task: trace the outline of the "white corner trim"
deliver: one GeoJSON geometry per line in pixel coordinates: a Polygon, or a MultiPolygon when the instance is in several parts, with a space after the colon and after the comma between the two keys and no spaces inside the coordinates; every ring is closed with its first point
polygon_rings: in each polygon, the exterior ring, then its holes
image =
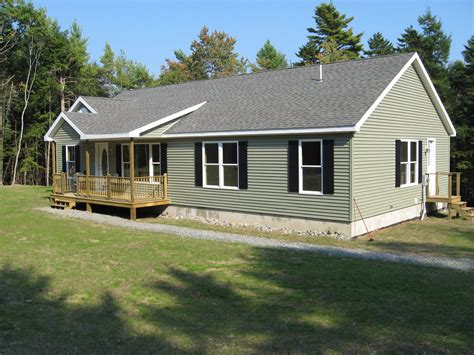
{"type": "Polygon", "coordinates": [[[129,133],[130,137],[140,137],[140,134],[161,125],[178,118],[188,114],[197,110],[201,107],[207,103],[207,101],[203,102],[185,109],[157,120],[151,123],[134,130],[129,133]]]}
{"type": "Polygon", "coordinates": [[[360,131],[362,126],[398,81],[407,70],[413,64],[418,73],[421,77],[422,82],[427,90],[428,93],[443,122],[449,127],[448,131],[449,135],[453,137],[456,136],[456,131],[444,106],[440,99],[432,82],[418,54],[416,52],[408,61],[385,89],[362,117],[355,126],[357,131],[360,131]]]}
{"type": "Polygon", "coordinates": [[[66,122],[80,135],[81,139],[84,135],[82,131],[68,118],[64,112],[63,112],[58,115],[58,116],[44,136],[44,140],[47,141],[54,141],[53,136],[59,128],[61,123],[64,121],[66,122]]]}
{"type": "Polygon", "coordinates": [[[187,133],[163,134],[163,138],[183,138],[206,137],[225,137],[248,136],[278,135],[305,134],[334,133],[347,133],[356,132],[355,126],[345,126],[341,127],[317,128],[280,129],[260,130],[236,131],[228,131],[206,132],[187,133]]]}
{"type": "Polygon", "coordinates": [[[89,105],[81,95],[80,97],[78,97],[74,103],[70,108],[68,111],[69,112],[74,112],[74,110],[79,104],[83,104],[91,113],[96,114],[98,113],[89,105]]]}

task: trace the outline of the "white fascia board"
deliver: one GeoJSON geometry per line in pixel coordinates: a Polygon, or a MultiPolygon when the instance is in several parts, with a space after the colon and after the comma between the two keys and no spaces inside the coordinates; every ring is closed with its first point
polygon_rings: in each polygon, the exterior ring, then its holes
{"type": "Polygon", "coordinates": [[[230,131],[185,133],[167,134],[163,134],[163,138],[188,138],[211,137],[226,137],[249,136],[281,135],[309,134],[332,133],[349,133],[356,132],[356,126],[344,126],[342,127],[314,128],[288,129],[253,130],[243,131],[230,131]]]}
{"type": "Polygon", "coordinates": [[[421,72],[421,79],[433,103],[443,122],[449,127],[448,132],[450,136],[456,136],[456,131],[443,104],[442,103],[426,70],[419,56],[416,52],[407,62],[397,75],[394,78],[377,99],[370,107],[355,126],[357,131],[360,131],[362,126],[382,101],[406,71],[413,64],[419,75],[421,72]]]}
{"type": "Polygon", "coordinates": [[[84,135],[84,133],[68,118],[64,112],[63,112],[58,115],[58,116],[44,136],[44,140],[47,141],[54,141],[53,136],[59,128],[62,121],[63,121],[67,122],[80,136],[81,140],[84,135]]]}
{"type": "Polygon", "coordinates": [[[203,102],[185,109],[165,117],[146,125],[134,130],[130,132],[130,137],[140,137],[140,134],[147,131],[173,120],[188,114],[197,110],[201,107],[207,103],[207,101],[203,102]]]}
{"type": "Polygon", "coordinates": [[[117,140],[128,139],[132,138],[129,133],[118,133],[116,134],[91,134],[83,135],[81,136],[81,140],[117,140]]]}
{"type": "Polygon", "coordinates": [[[74,112],[74,110],[79,104],[83,104],[91,113],[96,114],[97,112],[86,102],[84,98],[80,96],[77,99],[67,112],[74,112]]]}

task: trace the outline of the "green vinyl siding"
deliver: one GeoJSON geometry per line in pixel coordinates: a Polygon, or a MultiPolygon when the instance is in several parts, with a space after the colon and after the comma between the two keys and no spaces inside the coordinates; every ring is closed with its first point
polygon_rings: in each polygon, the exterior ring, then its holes
{"type": "MultiPolygon", "coordinates": [[[[352,157],[353,161],[353,195],[356,199],[364,218],[378,215],[414,205],[416,197],[421,201],[422,191],[421,184],[409,187],[395,187],[395,140],[400,139],[423,140],[423,176],[426,171],[426,156],[425,152],[427,138],[436,138],[437,149],[436,154],[436,165],[437,171],[449,171],[450,138],[440,118],[414,68],[410,67],[395,85],[363,125],[360,132],[356,133],[353,139],[352,157]]],[[[447,194],[447,178],[440,178],[440,193],[447,194]]],[[[360,219],[359,212],[352,210],[353,220],[360,219]]]]}
{"type": "Polygon", "coordinates": [[[153,138],[162,137],[162,134],[178,121],[176,119],[172,121],[165,124],[154,128],[141,134],[139,138],[153,138]]]}
{"type": "MultiPolygon", "coordinates": [[[[56,143],[56,154],[57,168],[57,172],[62,172],[62,167],[63,161],[62,154],[62,147],[68,145],[76,145],[80,144],[80,136],[67,122],[63,121],[61,125],[58,129],[53,138],[56,143]]],[[[81,166],[80,171],[82,172],[85,168],[85,150],[81,142],[81,154],[80,158],[81,166]]]]}
{"type": "Polygon", "coordinates": [[[312,138],[335,139],[334,153],[335,157],[335,193],[331,195],[305,195],[288,192],[287,178],[287,155],[288,141],[303,137],[275,137],[241,138],[240,140],[248,142],[248,190],[229,190],[194,186],[194,146],[195,140],[175,141],[168,141],[168,160],[169,194],[172,204],[185,206],[291,217],[349,222],[350,218],[350,183],[349,179],[350,167],[350,136],[339,137],[310,137],[312,138]]]}

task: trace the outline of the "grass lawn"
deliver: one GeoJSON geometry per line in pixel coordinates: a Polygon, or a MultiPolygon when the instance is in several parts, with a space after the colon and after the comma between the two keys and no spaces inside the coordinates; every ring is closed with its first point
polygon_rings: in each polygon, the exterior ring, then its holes
{"type": "Polygon", "coordinates": [[[422,221],[417,220],[402,223],[398,225],[374,232],[375,241],[369,243],[366,235],[353,240],[337,240],[326,237],[319,237],[294,234],[287,234],[280,232],[263,232],[253,228],[238,228],[212,225],[195,220],[160,218],[142,218],[143,222],[170,224],[179,226],[258,236],[268,238],[297,242],[354,248],[388,252],[399,252],[460,258],[469,258],[474,259],[474,222],[458,218],[448,221],[446,216],[441,215],[436,217],[429,217],[422,221]]]}
{"type": "Polygon", "coordinates": [[[46,188],[20,187],[0,187],[0,353],[131,352],[335,352],[471,352],[474,347],[474,273],[377,262],[328,257],[312,254],[254,248],[248,246],[185,239],[168,235],[153,234],[91,224],[83,221],[59,219],[31,208],[47,204],[46,188]]]}

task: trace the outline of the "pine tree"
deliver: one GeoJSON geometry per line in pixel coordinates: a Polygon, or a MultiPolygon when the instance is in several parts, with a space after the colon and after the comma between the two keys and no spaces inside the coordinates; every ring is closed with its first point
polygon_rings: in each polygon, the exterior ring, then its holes
{"type": "Polygon", "coordinates": [[[110,42],[106,42],[103,55],[100,57],[100,61],[102,65],[102,70],[104,74],[104,79],[110,83],[112,82],[113,78],[115,75],[115,54],[112,49],[109,43],[110,42]]]}
{"type": "Polygon", "coordinates": [[[318,62],[322,64],[326,64],[335,62],[343,60],[349,60],[350,58],[346,51],[338,49],[336,41],[330,40],[330,41],[323,43],[321,47],[321,52],[317,56],[318,62]]]}
{"type": "Polygon", "coordinates": [[[308,28],[308,42],[300,48],[297,54],[302,60],[300,64],[314,63],[318,61],[317,57],[321,52],[323,43],[332,42],[336,43],[336,50],[344,52],[344,56],[351,59],[360,57],[360,53],[363,49],[361,42],[363,33],[355,34],[352,28],[348,27],[354,18],[352,17],[347,18],[346,14],[341,14],[332,3],[323,3],[315,8],[315,15],[313,18],[316,23],[315,28],[308,28]]]}
{"type": "Polygon", "coordinates": [[[256,59],[256,63],[251,65],[251,70],[254,72],[258,72],[264,70],[278,69],[287,68],[288,66],[285,55],[277,50],[271,43],[268,39],[264,44],[262,48],[257,52],[256,59]]]}
{"type": "Polygon", "coordinates": [[[428,9],[424,15],[418,17],[418,23],[422,32],[417,31],[413,26],[407,27],[399,39],[399,50],[402,52],[418,52],[432,79],[442,99],[447,98],[448,93],[446,72],[446,66],[448,61],[451,43],[451,37],[444,33],[441,21],[428,9]]]}
{"type": "Polygon", "coordinates": [[[446,100],[448,112],[449,112],[457,131],[457,136],[453,141],[451,154],[453,162],[453,169],[462,172],[461,179],[461,185],[466,189],[463,189],[464,194],[463,199],[470,199],[469,203],[474,203],[474,113],[474,35],[468,41],[462,53],[464,61],[456,61],[449,66],[448,75],[450,94],[446,100]],[[469,189],[471,193],[466,193],[469,189]]]}
{"type": "Polygon", "coordinates": [[[395,49],[392,43],[387,39],[379,32],[377,32],[368,40],[369,50],[364,52],[366,56],[371,57],[385,55],[389,55],[395,53],[395,49]]]}

